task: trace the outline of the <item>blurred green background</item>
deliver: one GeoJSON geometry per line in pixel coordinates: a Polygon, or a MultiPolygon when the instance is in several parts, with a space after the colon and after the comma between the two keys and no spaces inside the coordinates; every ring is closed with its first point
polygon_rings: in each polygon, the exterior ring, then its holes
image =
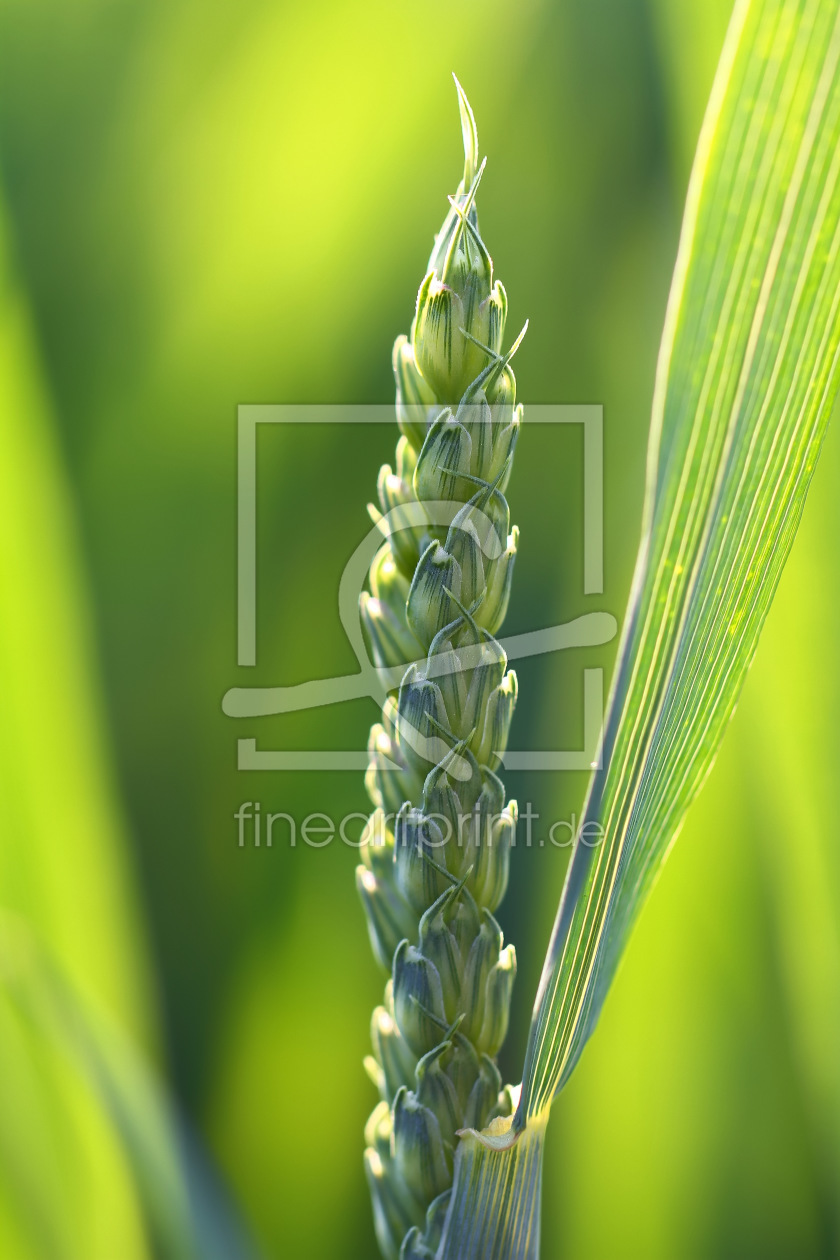
{"type": "MultiPolygon", "coordinates": [[[[239,725],[221,715],[220,698],[231,685],[291,683],[355,668],[335,611],[339,575],[366,526],[365,504],[395,440],[389,429],[273,431],[260,437],[260,659],[255,671],[235,667],[235,439],[238,402],[389,402],[391,341],[408,326],[429,246],[461,171],[453,69],[470,95],[489,162],[480,200],[482,229],[510,298],[512,328],[532,320],[516,369],[524,402],[603,402],[606,428],[606,584],[604,597],[582,595],[581,440],[576,431],[524,430],[509,498],[523,535],[509,630],[533,629],[601,607],[622,616],[638,535],[654,367],[691,157],[730,9],[723,0],[692,7],[679,0],[426,0],[426,4],[167,0],[0,0],[0,983],[0,1256],[115,1260],[164,1254],[155,1219],[156,1147],[139,1174],[126,1116],[39,989],[36,940],[119,1044],[120,1077],[150,1070],[150,1095],[132,1093],[146,1118],[159,1080],[201,1172],[183,1191],[221,1255],[245,1254],[237,1229],[266,1257],[374,1256],[360,1132],[375,1097],[361,1068],[370,1011],[382,993],[353,886],[354,853],[346,847],[238,849],[233,812],[246,799],[296,816],[365,809],[360,775],[237,773],[235,737],[253,734],[263,747],[362,748],[375,711],[370,701],[239,725]]],[[[840,1256],[840,847],[837,843],[840,677],[837,647],[840,450],[832,432],[788,571],[724,750],[635,935],[598,1032],[552,1118],[544,1193],[544,1255],[572,1260],[840,1256]]],[[[502,1066],[518,1081],[533,996],[563,876],[564,853],[519,849],[499,919],[520,956],[513,1025],[502,1066]]],[[[612,647],[522,663],[513,747],[573,747],[581,742],[583,667],[612,661],[612,647]]],[[[550,821],[580,809],[583,775],[509,775],[509,791],[550,821]]]]}

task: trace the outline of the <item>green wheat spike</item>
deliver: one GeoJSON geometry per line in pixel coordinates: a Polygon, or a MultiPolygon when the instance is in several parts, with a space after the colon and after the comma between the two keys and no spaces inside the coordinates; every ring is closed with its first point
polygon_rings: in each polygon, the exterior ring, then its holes
{"type": "Polygon", "coordinates": [[[389,696],[370,738],[366,787],[375,808],[366,830],[357,879],[375,955],[390,974],[383,1003],[372,1015],[373,1054],[365,1064],[382,1097],[366,1126],[366,1163],[379,1242],[384,1256],[412,1260],[435,1255],[447,1206],[460,1130],[479,1129],[512,1108],[494,1061],[506,1033],[516,961],[493,915],[504,894],[518,811],[497,776],[517,695],[516,679],[495,636],[506,612],[518,539],[504,495],[521,422],[510,359],[521,337],[506,355],[501,354],[508,302],[479,232],[475,195],[483,173],[472,109],[456,79],[465,149],[464,175],[439,233],[420,289],[410,338],[398,337],[393,356],[400,430],[395,469],[384,465],[378,480],[379,509],[370,508],[386,539],[373,562],[360,609],[370,647],[379,668],[407,667],[397,695],[389,696]]]}

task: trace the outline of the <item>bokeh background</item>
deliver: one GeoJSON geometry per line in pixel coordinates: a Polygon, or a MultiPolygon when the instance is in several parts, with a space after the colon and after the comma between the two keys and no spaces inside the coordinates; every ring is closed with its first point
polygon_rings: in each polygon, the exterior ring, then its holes
{"type": "MultiPolygon", "coordinates": [[[[604,404],[606,428],[606,585],[603,597],[582,595],[581,442],[577,431],[524,431],[509,497],[523,538],[508,629],[529,630],[600,607],[622,616],[636,547],[655,361],[691,157],[730,10],[725,0],[425,0],[424,5],[274,0],[0,0],[0,1254],[11,1259],[138,1260],[161,1251],[120,1111],[64,1025],[28,995],[24,941],[38,941],[144,1082],[132,1093],[142,1122],[166,1098],[208,1237],[202,1256],[374,1257],[375,1250],[361,1160],[361,1128],[375,1098],[361,1067],[370,1010],[382,992],[353,885],[354,853],[346,847],[238,849],[233,812],[244,799],[297,816],[365,809],[359,775],[238,774],[235,737],[253,734],[262,747],[361,748],[374,713],[371,701],[238,725],[220,712],[227,687],[349,673],[355,665],[335,614],[338,578],[366,523],[365,505],[395,438],[387,429],[273,431],[260,437],[260,657],[255,671],[235,667],[235,407],[242,402],[389,402],[391,341],[406,328],[431,241],[461,171],[453,69],[471,97],[488,166],[479,201],[483,232],[510,297],[512,326],[532,320],[516,366],[522,399],[604,404]]],[[[837,648],[840,446],[831,431],[799,539],[724,749],[637,929],[597,1033],[552,1117],[544,1191],[544,1255],[574,1260],[643,1256],[647,1260],[799,1260],[840,1255],[840,661],[837,648]]],[[[520,956],[513,1025],[503,1062],[508,1078],[519,1080],[530,1009],[566,862],[560,850],[519,849],[500,920],[520,956]]],[[[514,747],[572,747],[581,743],[583,666],[611,663],[612,647],[522,663],[514,747]]],[[[509,790],[549,822],[581,807],[582,775],[509,775],[509,790]]]]}

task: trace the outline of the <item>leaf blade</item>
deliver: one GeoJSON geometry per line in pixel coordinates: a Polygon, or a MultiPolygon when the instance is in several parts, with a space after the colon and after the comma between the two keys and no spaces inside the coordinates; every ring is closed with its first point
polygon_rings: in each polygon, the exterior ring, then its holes
{"type": "Polygon", "coordinates": [[[840,34],[837,4],[794,6],[776,1],[736,9],[698,148],[657,373],[643,539],[605,734],[603,769],[593,779],[583,819],[602,823],[607,835],[597,852],[577,843],[537,998],[516,1127],[543,1113],[567,1079],[591,1033],[630,930],[689,805],[704,780],[735,704],[798,523],[837,384],[840,233],[838,73],[840,34]]]}

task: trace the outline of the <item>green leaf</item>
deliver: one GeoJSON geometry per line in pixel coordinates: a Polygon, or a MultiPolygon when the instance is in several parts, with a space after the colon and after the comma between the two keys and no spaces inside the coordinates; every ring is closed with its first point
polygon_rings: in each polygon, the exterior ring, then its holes
{"type": "MultiPolygon", "coordinates": [[[[153,1067],[102,1007],[78,991],[20,918],[0,913],[0,1059],[4,1116],[12,1107],[15,1118],[10,1146],[16,1153],[19,1206],[38,1220],[29,1224],[30,1235],[43,1241],[53,1233],[52,1246],[71,1256],[82,1244],[86,1254],[146,1255],[172,1260],[231,1260],[253,1254],[204,1167],[196,1144],[190,1141],[153,1067]],[[107,1246],[102,1236],[102,1223],[85,1239],[91,1224],[75,1222],[75,1242],[57,1241],[74,1217],[74,1208],[54,1193],[52,1159],[38,1151],[39,1130],[50,1133],[54,1142],[78,1147],[104,1145],[116,1170],[107,1170],[118,1196],[118,1211],[111,1217],[114,1187],[110,1186],[107,1246]],[[25,1167],[28,1154],[40,1156],[39,1166],[25,1167]],[[12,1097],[24,1081],[29,1098],[12,1097]],[[135,1194],[140,1213],[129,1210],[135,1194]],[[119,1198],[127,1197],[124,1221],[119,1198]]],[[[63,1172],[63,1183],[75,1179],[76,1169],[63,1172]]]]}
{"type": "Polygon", "coordinates": [[[515,1131],[542,1114],[568,1078],[595,1024],[633,924],[691,802],[708,773],[738,696],[800,518],[837,387],[840,287],[840,9],[835,0],[764,0],[736,7],[699,142],[661,348],[654,401],[643,535],[604,734],[603,769],[593,775],[583,819],[604,828],[602,842],[576,845],[538,992],[515,1131]]]}
{"type": "Polygon", "coordinates": [[[20,913],[61,960],[74,981],[106,1003],[124,1025],[144,1041],[152,1024],[147,960],[126,857],[125,834],[105,743],[82,564],[71,493],[60,459],[51,410],[25,296],[10,264],[2,208],[0,203],[0,690],[7,736],[0,765],[0,906],[20,913]]]}
{"type": "Polygon", "coordinates": [[[509,1217],[523,1211],[494,1190],[515,1175],[518,1148],[541,1134],[553,1097],[568,1079],[593,1028],[634,923],[690,805],[709,770],[734,708],[797,528],[837,388],[840,330],[840,0],[756,0],[735,6],[695,159],[659,359],[653,408],[643,533],[604,731],[602,766],[592,777],[578,840],[567,877],[535,1005],[519,1106],[507,1134],[484,1134],[461,1144],[447,1226],[493,1212],[479,1246],[467,1229],[461,1249],[441,1247],[439,1260],[453,1256],[513,1260],[531,1254],[521,1241],[537,1217],[536,1195],[527,1199],[533,1222],[512,1239],[509,1217]],[[474,1142],[485,1143],[484,1161],[477,1165],[474,1142]]]}
{"type": "MultiPolygon", "coordinates": [[[[0,686],[7,735],[0,764],[0,911],[13,913],[58,958],[76,987],[108,1008],[142,1045],[152,1040],[146,959],[126,869],[124,838],[102,734],[71,496],[63,473],[26,300],[9,261],[4,218],[0,204],[0,686]]],[[[143,1213],[128,1162],[97,1100],[91,1098],[54,1041],[32,1031],[9,998],[4,981],[15,964],[4,933],[0,945],[0,1252],[11,1260],[38,1256],[143,1259],[149,1255],[143,1213]]]]}
{"type": "Polygon", "coordinates": [[[459,1145],[451,1203],[437,1255],[438,1260],[504,1260],[507,1256],[520,1260],[536,1260],[539,1255],[541,1175],[546,1118],[531,1124],[513,1147],[496,1148],[486,1144],[494,1135],[503,1141],[511,1120],[496,1120],[482,1140],[474,1134],[464,1135],[459,1145]]]}
{"type": "Polygon", "coordinates": [[[11,271],[0,205],[0,689],[8,732],[0,764],[0,1253],[4,1259],[119,1260],[224,1260],[249,1254],[186,1140],[148,1053],[153,1023],[143,937],[130,883],[124,833],[103,736],[71,496],[63,473],[25,297],[11,271]]]}

